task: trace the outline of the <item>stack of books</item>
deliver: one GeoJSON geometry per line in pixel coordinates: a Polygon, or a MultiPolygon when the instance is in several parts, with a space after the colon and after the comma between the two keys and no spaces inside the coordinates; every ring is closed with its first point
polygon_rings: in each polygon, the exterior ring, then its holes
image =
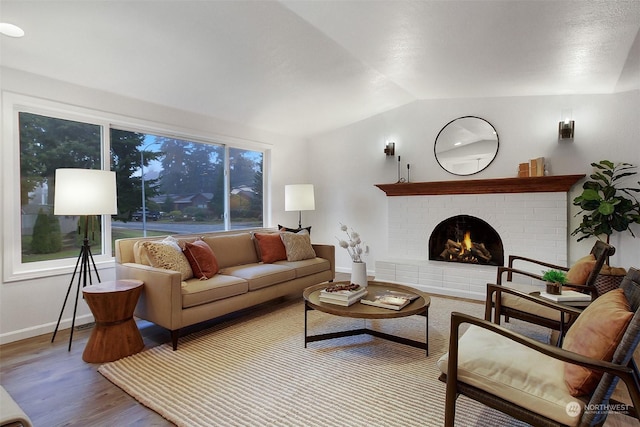
{"type": "Polygon", "coordinates": [[[367,289],[358,285],[345,286],[335,285],[320,291],[319,301],[321,302],[345,306],[349,306],[360,300],[364,296],[367,294],[367,289]]]}
{"type": "Polygon", "coordinates": [[[363,304],[395,310],[400,310],[411,302],[419,297],[419,295],[388,290],[383,293],[375,296],[371,299],[363,299],[359,302],[363,304]]]}

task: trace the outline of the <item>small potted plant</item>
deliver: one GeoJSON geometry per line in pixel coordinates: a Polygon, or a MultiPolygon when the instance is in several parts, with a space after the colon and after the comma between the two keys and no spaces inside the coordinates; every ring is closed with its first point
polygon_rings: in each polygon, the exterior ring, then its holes
{"type": "Polygon", "coordinates": [[[562,271],[558,270],[549,270],[543,273],[542,280],[547,281],[546,292],[553,295],[560,295],[562,292],[562,287],[566,282],[566,273],[562,271]]]}

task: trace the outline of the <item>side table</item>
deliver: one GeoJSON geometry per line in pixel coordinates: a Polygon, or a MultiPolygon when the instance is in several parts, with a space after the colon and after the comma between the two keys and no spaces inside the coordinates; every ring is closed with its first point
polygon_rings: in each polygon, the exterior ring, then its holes
{"type": "Polygon", "coordinates": [[[143,287],[143,282],[138,280],[117,280],[88,286],[83,289],[83,295],[95,318],[95,326],[83,352],[83,361],[90,363],[100,363],[112,361],[137,353],[144,348],[144,342],[133,317],[134,310],[143,287]]]}

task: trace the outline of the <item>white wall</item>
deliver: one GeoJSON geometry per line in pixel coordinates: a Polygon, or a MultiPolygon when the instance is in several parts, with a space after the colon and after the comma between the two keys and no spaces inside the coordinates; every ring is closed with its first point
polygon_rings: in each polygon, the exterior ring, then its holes
{"type": "MultiPolygon", "coordinates": [[[[406,163],[411,162],[411,181],[427,181],[515,176],[518,163],[542,156],[549,160],[552,174],[590,173],[590,162],[607,159],[640,165],[640,116],[640,91],[611,95],[472,99],[440,101],[419,101],[306,141],[270,133],[196,114],[167,108],[7,69],[1,69],[1,90],[8,91],[177,127],[221,138],[237,138],[272,144],[271,209],[271,227],[279,223],[292,226],[297,224],[297,212],[284,212],[284,184],[309,182],[315,184],[317,210],[303,213],[303,225],[313,225],[312,240],[319,243],[336,243],[335,236],[339,236],[339,223],[343,222],[359,231],[372,250],[367,260],[371,274],[376,259],[387,257],[387,198],[374,184],[396,182],[397,162],[395,158],[386,158],[382,151],[386,140],[396,141],[397,154],[402,156],[403,176],[406,176],[406,163]],[[452,119],[464,115],[476,115],[492,123],[500,135],[500,151],[497,158],[486,171],[468,178],[452,176],[439,167],[433,155],[433,142],[441,127],[452,119]],[[557,127],[561,110],[572,107],[576,126],[576,136],[573,142],[557,143],[557,127]]],[[[0,287],[0,344],[53,331],[70,278],[67,274],[47,278],[4,283],[0,287]]],[[[622,266],[640,266],[640,238],[635,240],[626,235],[616,235],[612,241],[619,251],[611,263],[622,266]]],[[[568,257],[574,261],[590,248],[591,242],[576,243],[571,237],[568,257]]],[[[337,247],[337,270],[348,271],[350,263],[345,251],[337,247]]],[[[113,280],[113,269],[109,267],[101,272],[102,280],[113,280]]],[[[17,208],[7,204],[2,182],[2,212],[17,208]]],[[[86,316],[89,311],[81,300],[80,315],[86,316]]],[[[570,229],[576,228],[576,219],[570,217],[570,229]]],[[[570,194],[571,199],[576,196],[577,189],[570,194]]],[[[640,227],[633,228],[640,237],[640,227]]],[[[64,318],[71,318],[68,309],[64,318]]]]}
{"type": "MultiPolygon", "coordinates": [[[[303,182],[308,180],[308,172],[305,142],[294,138],[278,135],[191,113],[142,102],[9,69],[1,68],[1,88],[4,97],[5,91],[25,95],[157,123],[163,126],[185,129],[224,142],[230,139],[237,139],[271,144],[272,171],[270,184],[272,189],[270,202],[273,212],[269,226],[274,226],[278,223],[297,224],[297,213],[284,211],[284,185],[293,182],[303,182]]],[[[3,283],[0,287],[0,344],[53,331],[71,278],[69,273],[45,278],[3,283]]],[[[92,320],[89,309],[80,297],[77,324],[92,320]]],[[[5,184],[1,182],[2,213],[18,208],[8,203],[10,199],[5,192],[5,184]]],[[[106,266],[99,267],[102,281],[113,280],[115,275],[112,263],[106,266]]],[[[73,308],[72,300],[67,303],[62,326],[69,327],[73,308]]],[[[4,251],[4,242],[6,238],[3,233],[0,251],[4,251]]],[[[0,277],[4,277],[3,270],[4,266],[0,266],[0,277]]],[[[11,144],[11,140],[3,140],[2,144],[11,144]]]]}
{"type": "MultiPolygon", "coordinates": [[[[311,139],[310,148],[312,179],[316,186],[316,210],[308,222],[314,225],[314,239],[331,241],[338,233],[339,222],[343,222],[359,231],[372,250],[367,259],[369,273],[373,273],[375,261],[395,256],[387,252],[387,197],[373,184],[397,182],[397,155],[401,156],[402,176],[406,178],[406,162],[411,164],[411,182],[516,177],[518,164],[537,157],[545,157],[552,174],[591,174],[590,163],[605,159],[617,162],[628,162],[640,167],[640,90],[610,95],[579,95],[419,101],[311,139]],[[441,169],[434,158],[433,145],[439,130],[452,119],[466,115],[479,116],[493,124],[499,134],[500,144],[498,156],[486,171],[467,177],[454,176],[441,169]],[[562,109],[572,108],[576,128],[574,142],[557,142],[557,131],[562,109]],[[396,158],[386,158],[383,149],[386,141],[396,141],[396,158]]],[[[611,265],[640,267],[640,226],[634,225],[635,240],[627,233],[613,235],[611,242],[618,250],[611,261],[611,265]]],[[[589,251],[594,242],[590,239],[577,243],[577,237],[569,237],[569,262],[574,261],[589,251]]],[[[337,269],[344,271],[350,267],[350,261],[345,250],[337,248],[337,269]]],[[[569,231],[575,229],[580,222],[573,216],[579,209],[571,205],[569,216],[569,231]]],[[[581,191],[581,180],[568,195],[571,202],[581,191]]]]}

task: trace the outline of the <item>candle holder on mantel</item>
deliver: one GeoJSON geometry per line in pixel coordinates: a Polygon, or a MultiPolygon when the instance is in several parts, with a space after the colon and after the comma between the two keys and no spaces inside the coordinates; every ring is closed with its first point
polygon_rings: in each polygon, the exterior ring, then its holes
{"type": "Polygon", "coordinates": [[[396,183],[409,183],[410,181],[410,164],[407,164],[407,177],[406,179],[402,177],[401,176],[401,156],[398,156],[398,179],[396,183]]]}

